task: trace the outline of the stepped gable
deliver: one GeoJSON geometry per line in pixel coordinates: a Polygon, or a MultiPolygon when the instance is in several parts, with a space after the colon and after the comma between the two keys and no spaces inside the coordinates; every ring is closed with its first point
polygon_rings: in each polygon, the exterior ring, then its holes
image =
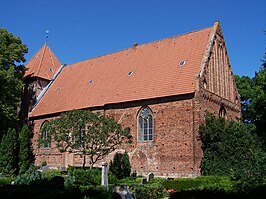
{"type": "Polygon", "coordinates": [[[205,29],[141,45],[135,45],[131,48],[109,54],[66,66],[61,72],[34,109],[30,115],[32,117],[62,112],[77,109],[103,106],[108,104],[163,97],[192,93],[197,89],[195,83],[195,76],[200,73],[202,61],[211,35],[213,32],[213,27],[205,29]]]}
{"type": "Polygon", "coordinates": [[[58,59],[52,51],[47,44],[44,44],[40,50],[33,56],[27,64],[26,67],[27,69],[25,73],[25,77],[38,77],[43,79],[50,80],[55,73],[57,72],[61,65],[62,65],[58,59]]]}

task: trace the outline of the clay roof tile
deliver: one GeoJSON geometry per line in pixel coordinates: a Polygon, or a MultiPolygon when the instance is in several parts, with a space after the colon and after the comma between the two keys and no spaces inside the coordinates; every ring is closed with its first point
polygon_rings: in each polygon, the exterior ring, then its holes
{"type": "Polygon", "coordinates": [[[201,30],[137,46],[113,53],[66,66],[30,115],[31,117],[67,111],[74,109],[78,109],[101,106],[108,104],[155,98],[190,93],[195,91],[194,79],[195,75],[199,73],[201,64],[209,39],[212,27],[201,30]],[[182,60],[186,61],[184,65],[179,65],[182,60]],[[89,83],[90,79],[94,81],[89,83]],[[130,71],[133,74],[129,75],[130,71]]]}
{"type": "Polygon", "coordinates": [[[52,51],[47,44],[44,44],[40,50],[34,55],[26,65],[26,67],[27,69],[25,73],[25,77],[38,77],[43,79],[50,80],[60,67],[62,65],[58,59],[52,51]]]}

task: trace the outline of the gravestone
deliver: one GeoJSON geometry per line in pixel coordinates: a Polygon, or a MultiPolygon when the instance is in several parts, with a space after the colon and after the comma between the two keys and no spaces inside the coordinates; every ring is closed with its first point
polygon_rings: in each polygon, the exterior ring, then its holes
{"type": "Polygon", "coordinates": [[[153,173],[149,173],[148,176],[148,181],[150,181],[154,180],[154,174],[153,173]]]}
{"type": "Polygon", "coordinates": [[[47,172],[49,170],[49,166],[47,165],[42,167],[42,172],[47,172]]]}
{"type": "Polygon", "coordinates": [[[141,180],[141,184],[146,184],[147,180],[146,178],[142,178],[141,180]]]}

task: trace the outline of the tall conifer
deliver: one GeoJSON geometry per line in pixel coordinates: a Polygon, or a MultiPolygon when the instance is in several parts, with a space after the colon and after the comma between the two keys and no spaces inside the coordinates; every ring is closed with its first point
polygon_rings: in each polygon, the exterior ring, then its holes
{"type": "Polygon", "coordinates": [[[15,129],[10,129],[9,127],[7,134],[2,137],[0,148],[0,173],[4,174],[5,175],[12,175],[16,173],[17,169],[17,160],[18,144],[17,135],[15,129]]]}
{"type": "Polygon", "coordinates": [[[131,167],[129,157],[127,153],[128,152],[125,152],[122,157],[121,162],[121,171],[123,178],[131,176],[130,175],[131,171],[131,167]]]}
{"type": "Polygon", "coordinates": [[[30,132],[28,126],[23,126],[23,127],[20,134],[19,139],[19,146],[20,144],[19,153],[19,165],[20,173],[25,173],[29,168],[33,162],[34,158],[32,150],[30,135],[30,132]]]}

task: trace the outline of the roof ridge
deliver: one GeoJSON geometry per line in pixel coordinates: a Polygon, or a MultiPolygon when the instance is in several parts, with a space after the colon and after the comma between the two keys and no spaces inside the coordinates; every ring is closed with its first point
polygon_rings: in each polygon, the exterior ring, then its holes
{"type": "Polygon", "coordinates": [[[53,61],[53,56],[51,55],[51,51],[52,51],[48,46],[48,52],[52,62],[52,66],[55,67],[54,60],[53,61]]]}
{"type": "MultiPolygon", "coordinates": [[[[166,38],[160,39],[146,43],[145,43],[138,45],[138,47],[141,46],[149,45],[154,43],[170,39],[174,38],[179,37],[190,34],[201,31],[212,28],[214,26],[209,26],[211,27],[203,28],[198,30],[192,31],[178,35],[172,36],[166,38]]],[[[87,61],[90,60],[96,59],[102,57],[109,55],[110,55],[124,51],[126,51],[132,49],[132,47],[128,47],[130,48],[127,48],[119,50],[112,52],[102,55],[97,56],[80,61],[74,63],[68,64],[68,66],[72,66],[73,65],[82,63],[87,61]]]]}

